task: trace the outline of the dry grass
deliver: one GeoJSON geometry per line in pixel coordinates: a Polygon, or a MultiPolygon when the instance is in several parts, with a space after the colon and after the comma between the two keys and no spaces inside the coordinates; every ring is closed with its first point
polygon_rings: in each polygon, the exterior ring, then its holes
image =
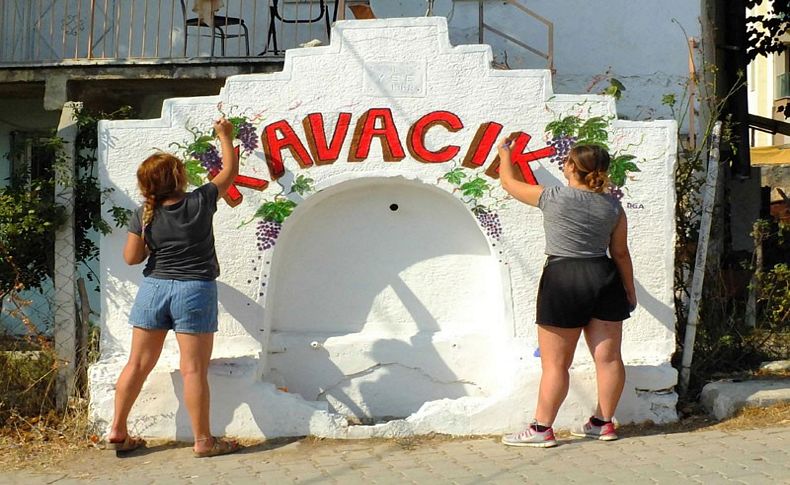
{"type": "Polygon", "coordinates": [[[92,428],[88,420],[87,401],[75,397],[65,411],[58,411],[54,398],[55,382],[58,370],[57,360],[51,343],[43,338],[12,338],[4,335],[0,340],[0,469],[26,467],[33,463],[38,468],[48,468],[93,444],[97,439],[91,432],[92,428]]]}
{"type": "Polygon", "coordinates": [[[784,426],[790,425],[790,403],[782,403],[771,406],[755,408],[744,408],[730,418],[719,421],[701,412],[699,408],[695,408],[695,412],[686,416],[674,423],[659,425],[651,423],[646,423],[625,425],[618,428],[618,434],[625,437],[646,435],[706,431],[710,430],[733,431],[749,429],[784,426]]]}
{"type": "Polygon", "coordinates": [[[43,416],[27,417],[12,413],[0,429],[0,469],[32,468],[41,469],[52,469],[64,461],[89,448],[95,447],[98,437],[90,432],[92,428],[88,420],[87,403],[82,402],[60,415],[53,410],[43,416]]]}

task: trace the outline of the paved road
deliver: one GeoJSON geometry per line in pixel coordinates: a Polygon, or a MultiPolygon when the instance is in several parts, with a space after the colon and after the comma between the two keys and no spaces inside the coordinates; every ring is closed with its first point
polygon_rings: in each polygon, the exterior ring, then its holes
{"type": "Polygon", "coordinates": [[[628,437],[609,443],[564,437],[554,449],[511,448],[503,446],[495,438],[380,441],[333,441],[306,439],[297,442],[254,446],[234,455],[204,459],[193,459],[189,447],[155,446],[118,459],[111,451],[89,450],[61,466],[57,472],[35,473],[30,471],[0,472],[0,484],[56,483],[60,485],[83,483],[163,484],[179,483],[194,484],[283,484],[288,483],[389,484],[412,483],[422,484],[627,483],[650,483],[673,484],[697,483],[790,484],[790,426],[724,432],[716,430],[628,437]]]}

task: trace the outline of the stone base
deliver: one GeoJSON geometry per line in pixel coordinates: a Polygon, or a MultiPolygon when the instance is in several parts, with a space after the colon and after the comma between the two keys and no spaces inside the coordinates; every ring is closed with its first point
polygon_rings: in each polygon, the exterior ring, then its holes
{"type": "MultiPolygon", "coordinates": [[[[209,372],[212,405],[211,419],[213,434],[252,439],[310,435],[335,439],[389,438],[436,433],[452,435],[477,435],[500,434],[521,428],[532,418],[540,376],[533,368],[516,371],[513,381],[518,385],[502,382],[503,391],[493,396],[438,400],[425,403],[417,412],[408,417],[374,425],[349,425],[345,416],[330,412],[328,402],[304,400],[298,395],[280,391],[272,384],[262,380],[258,371],[259,359],[250,357],[213,359],[209,372]]],[[[189,418],[182,400],[183,386],[177,367],[170,362],[161,362],[148,378],[130,416],[129,429],[133,434],[154,438],[190,441],[192,437],[189,418]]],[[[626,367],[626,385],[616,416],[619,423],[645,422],[666,423],[678,420],[675,408],[677,396],[673,389],[677,375],[672,366],[637,366],[626,367]],[[635,388],[634,382],[651,382],[655,384],[651,389],[635,388]]],[[[595,377],[593,369],[586,364],[571,369],[571,389],[554,426],[559,429],[568,428],[586,419],[592,412],[596,403],[595,377]]],[[[93,365],[90,370],[91,394],[91,418],[101,432],[107,432],[113,415],[114,383],[123,367],[123,362],[93,365]]]]}
{"type": "Polygon", "coordinates": [[[761,380],[741,381],[724,380],[711,383],[704,386],[701,395],[701,401],[703,405],[711,415],[720,420],[727,418],[733,415],[739,410],[745,407],[762,407],[785,402],[790,402],[790,379],[782,379],[770,380],[765,379],[761,380]]]}

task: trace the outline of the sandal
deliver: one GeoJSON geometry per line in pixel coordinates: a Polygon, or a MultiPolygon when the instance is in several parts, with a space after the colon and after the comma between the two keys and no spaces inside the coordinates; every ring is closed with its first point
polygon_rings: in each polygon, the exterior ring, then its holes
{"type": "Polygon", "coordinates": [[[241,447],[238,442],[222,438],[212,437],[214,442],[210,449],[200,452],[193,450],[193,454],[196,458],[200,458],[216,456],[229,454],[238,451],[241,447]]]}
{"type": "Polygon", "coordinates": [[[146,444],[145,440],[140,437],[133,437],[128,434],[123,441],[117,442],[113,442],[107,441],[104,446],[104,450],[110,450],[118,452],[126,452],[134,450],[146,444]]]}

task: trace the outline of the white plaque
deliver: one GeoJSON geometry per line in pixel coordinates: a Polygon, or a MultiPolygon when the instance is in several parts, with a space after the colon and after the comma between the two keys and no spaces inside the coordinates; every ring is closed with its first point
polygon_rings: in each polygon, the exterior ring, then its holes
{"type": "Polygon", "coordinates": [[[421,62],[369,62],[364,64],[364,90],[365,94],[373,96],[404,97],[426,97],[426,65],[421,62]]]}

